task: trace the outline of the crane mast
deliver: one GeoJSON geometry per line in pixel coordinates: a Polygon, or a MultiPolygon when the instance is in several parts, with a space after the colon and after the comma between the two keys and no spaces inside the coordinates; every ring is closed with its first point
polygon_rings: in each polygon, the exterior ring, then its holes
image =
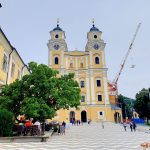
{"type": "Polygon", "coordinates": [[[128,50],[123,61],[121,65],[121,67],[118,74],[117,75],[114,81],[114,82],[117,88],[117,83],[121,74],[126,62],[129,55],[132,49],[132,47],[133,45],[138,32],[141,25],[141,23],[139,23],[137,27],[134,35],[130,45],[129,46],[128,50]]]}

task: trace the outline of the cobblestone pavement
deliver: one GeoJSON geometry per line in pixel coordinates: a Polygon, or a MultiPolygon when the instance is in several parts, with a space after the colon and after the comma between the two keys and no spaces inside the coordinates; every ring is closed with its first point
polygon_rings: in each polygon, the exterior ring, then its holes
{"type": "Polygon", "coordinates": [[[66,131],[66,135],[54,135],[50,138],[48,142],[46,142],[40,143],[42,142],[36,143],[31,142],[29,143],[0,143],[0,150],[34,150],[32,149],[39,150],[69,150],[73,149],[88,150],[141,150],[140,144],[144,142],[146,142],[150,141],[150,134],[143,132],[135,131],[137,132],[131,132],[128,128],[126,133],[123,128],[123,127],[117,124],[109,123],[105,123],[105,127],[103,130],[101,127],[101,123],[91,123],[90,125],[86,124],[82,126],[71,126],[69,127],[71,128],[66,131]]]}

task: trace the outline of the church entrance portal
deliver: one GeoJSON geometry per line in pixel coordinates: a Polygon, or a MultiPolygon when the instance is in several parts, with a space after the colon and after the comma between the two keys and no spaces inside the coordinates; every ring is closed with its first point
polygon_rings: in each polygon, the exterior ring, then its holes
{"type": "Polygon", "coordinates": [[[81,122],[87,122],[87,116],[86,111],[82,111],[81,114],[81,122]]]}
{"type": "Polygon", "coordinates": [[[72,111],[70,113],[70,122],[75,121],[75,113],[76,112],[72,111]]]}

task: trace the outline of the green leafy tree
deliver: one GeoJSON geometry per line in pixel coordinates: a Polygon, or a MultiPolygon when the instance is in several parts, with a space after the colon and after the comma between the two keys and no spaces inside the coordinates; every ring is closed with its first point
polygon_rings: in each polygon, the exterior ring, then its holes
{"type": "Polygon", "coordinates": [[[12,136],[13,132],[13,114],[7,110],[5,109],[0,109],[0,137],[11,136],[12,136]]]}
{"type": "Polygon", "coordinates": [[[144,88],[140,91],[138,91],[140,92],[136,94],[136,100],[134,106],[134,107],[136,111],[139,115],[140,118],[145,118],[147,119],[147,123],[150,118],[150,100],[149,93],[148,89],[144,89],[144,88]]]}
{"type": "Polygon", "coordinates": [[[80,103],[81,96],[80,93],[80,89],[78,83],[74,79],[74,74],[70,74],[61,76],[59,76],[58,71],[53,70],[51,69],[47,66],[43,64],[38,65],[38,64],[34,62],[30,62],[29,65],[30,74],[23,76],[22,80],[17,80],[11,84],[9,85],[5,85],[2,89],[0,93],[0,107],[6,108],[7,109],[13,113],[16,118],[19,114],[23,114],[27,117],[30,118],[30,117],[39,119],[42,121],[46,118],[50,118],[54,117],[56,111],[62,108],[65,109],[69,109],[69,107],[75,107],[77,108],[80,103]]]}
{"type": "Polygon", "coordinates": [[[127,117],[131,119],[133,114],[133,107],[135,100],[132,99],[124,96],[120,94],[118,97],[118,101],[120,105],[121,108],[122,106],[122,114],[124,119],[127,117]]]}

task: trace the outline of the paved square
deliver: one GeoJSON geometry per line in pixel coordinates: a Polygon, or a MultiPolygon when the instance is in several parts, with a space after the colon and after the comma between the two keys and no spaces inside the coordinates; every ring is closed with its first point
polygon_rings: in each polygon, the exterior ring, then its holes
{"type": "Polygon", "coordinates": [[[71,128],[66,131],[66,135],[54,135],[50,138],[48,142],[40,143],[32,143],[34,142],[26,143],[0,143],[0,150],[34,150],[32,149],[40,150],[68,150],[72,149],[89,150],[141,150],[140,144],[144,142],[146,142],[150,141],[150,134],[148,133],[136,131],[137,132],[131,132],[128,128],[126,133],[123,128],[123,127],[118,124],[109,123],[105,123],[105,129],[102,129],[100,123],[91,123],[90,125],[86,124],[82,126],[71,126],[69,127],[71,128]]]}

